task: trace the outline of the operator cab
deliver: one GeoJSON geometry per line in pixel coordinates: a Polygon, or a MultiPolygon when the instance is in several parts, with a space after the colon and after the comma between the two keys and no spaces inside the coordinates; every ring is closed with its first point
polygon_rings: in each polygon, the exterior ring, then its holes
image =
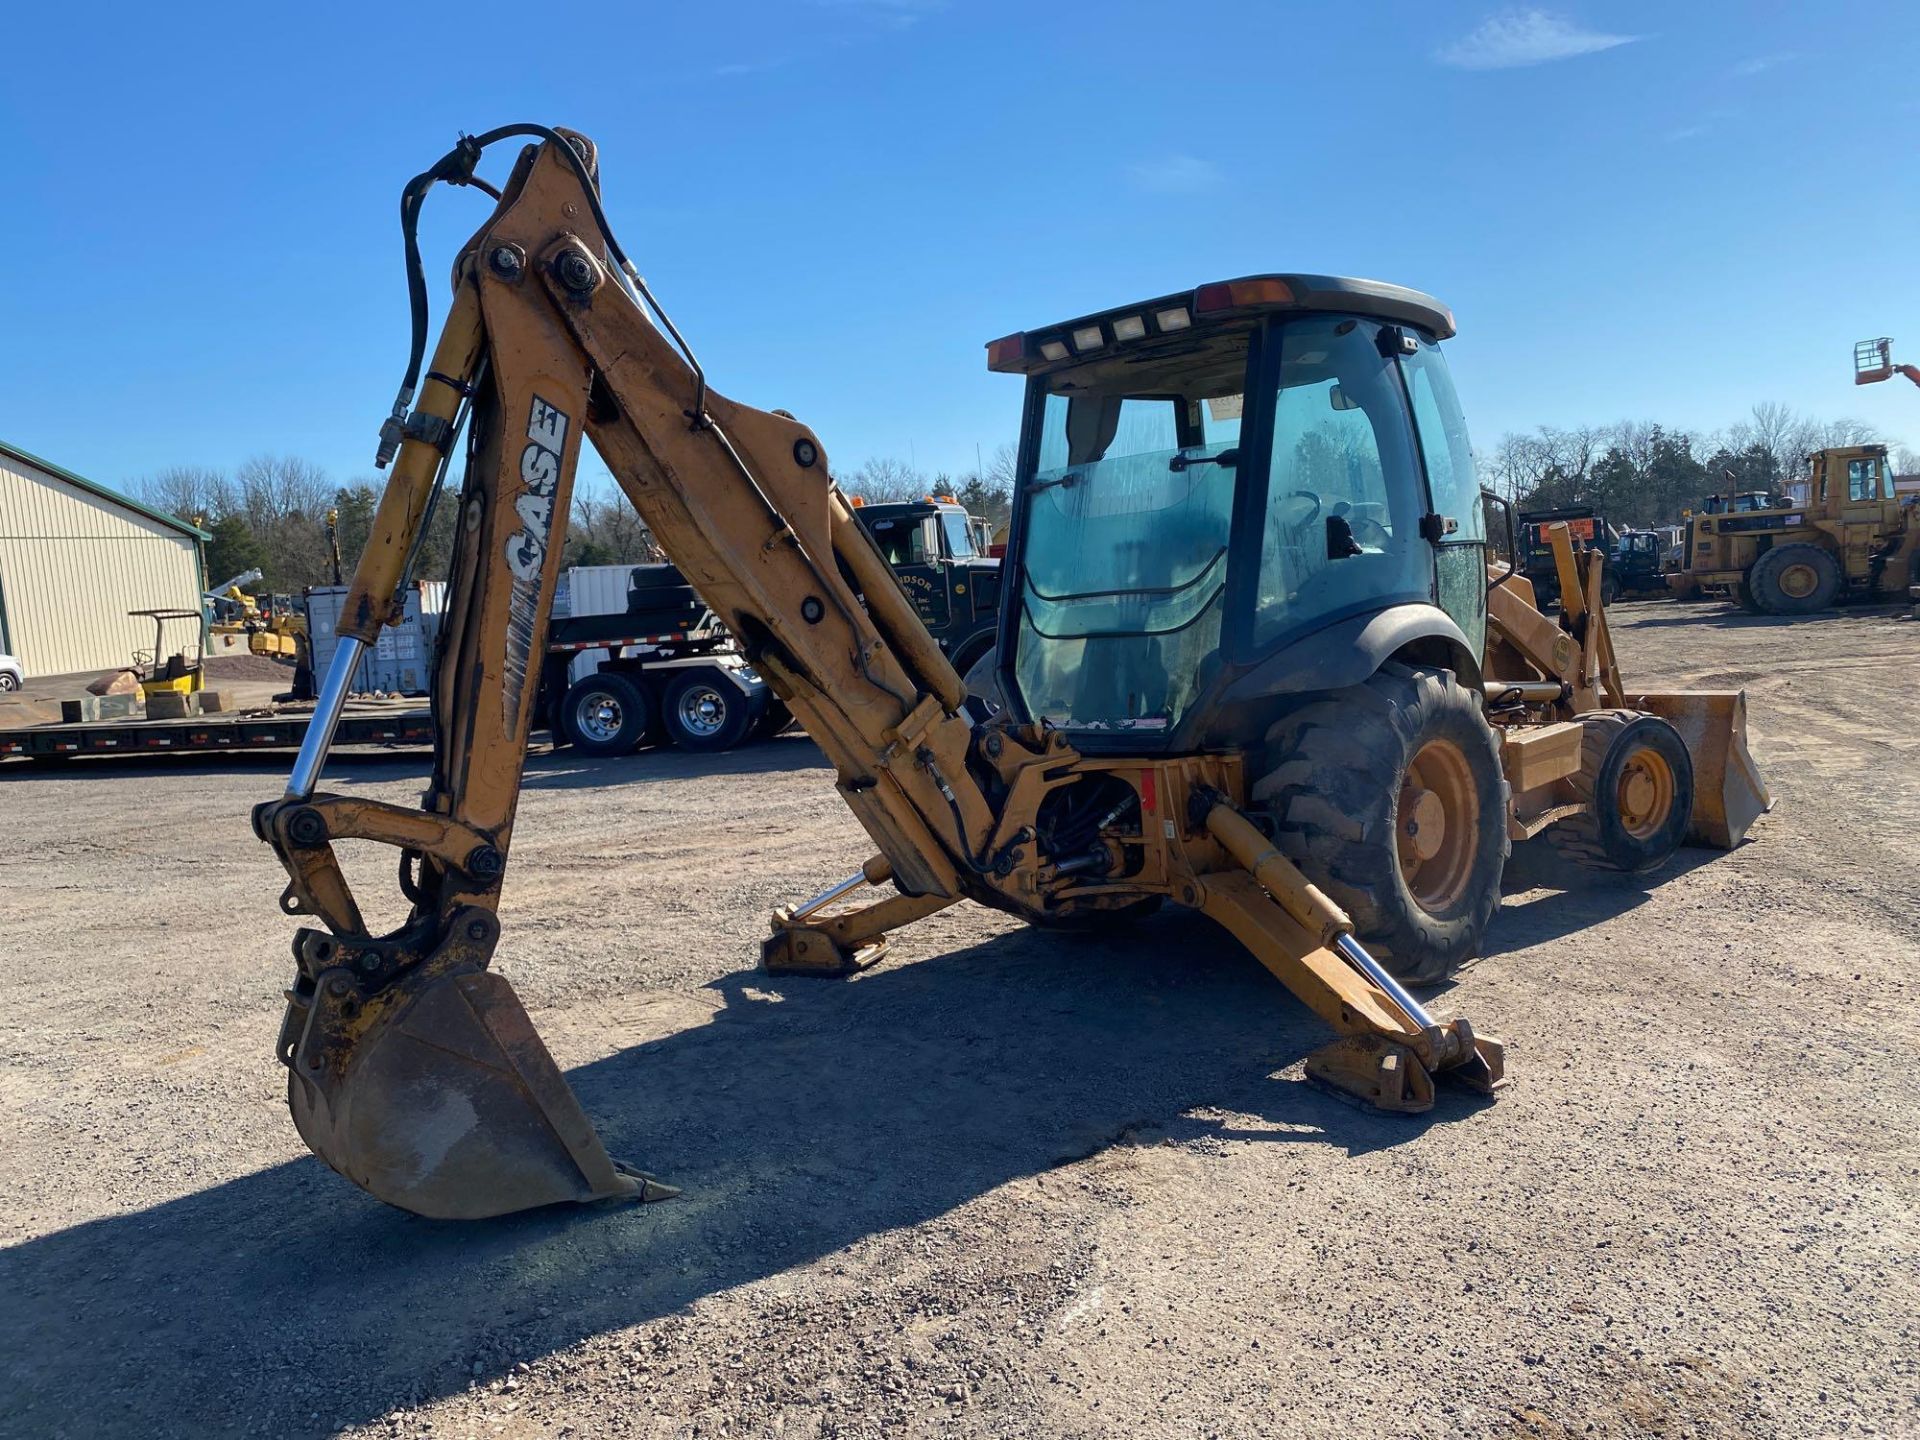
{"type": "Polygon", "coordinates": [[[1197,748],[1248,741],[1248,728],[1264,729],[1273,695],[1354,685],[1408,646],[1476,683],[1485,625],[1485,526],[1467,432],[1439,343],[1455,333],[1451,313],[1427,295],[1378,282],[1303,275],[1270,275],[1216,284],[1005,338],[989,345],[989,369],[1028,376],[999,644],[1001,684],[1019,716],[1071,732],[1081,749],[1197,748]]]}

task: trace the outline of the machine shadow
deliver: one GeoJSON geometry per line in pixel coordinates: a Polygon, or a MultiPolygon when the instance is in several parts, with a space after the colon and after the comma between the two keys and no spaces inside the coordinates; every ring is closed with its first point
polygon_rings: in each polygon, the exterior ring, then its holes
{"type": "MultiPolygon", "coordinates": [[[[307,1157],[144,1210],[78,1226],[0,1250],[0,1342],[6,1383],[0,1434],[322,1433],[424,1402],[576,1341],[663,1315],[969,1203],[1007,1183],[1126,1144],[1241,1136],[1335,1145],[1357,1154],[1401,1143],[1476,1108],[1448,1086],[1431,1116],[1408,1119],[1359,1111],[1279,1072],[1328,1036],[1316,1020],[1207,920],[1180,914],[1097,939],[1014,930],[970,948],[832,983],[737,973],[715,984],[719,1006],[708,1022],[636,1042],[568,1077],[614,1154],[683,1186],[683,1198],[642,1208],[554,1210],[470,1225],[425,1221],[382,1206],[307,1157]]],[[[594,1032],[647,1023],[629,1006],[594,1032]]]]}
{"type": "Polygon", "coordinates": [[[1589,869],[1562,858],[1541,837],[1515,844],[1502,883],[1506,899],[1488,931],[1483,955],[1490,957],[1552,942],[1616,918],[1646,902],[1651,891],[1699,867],[1715,862],[1724,852],[1686,844],[1656,868],[1639,875],[1589,869]],[[1519,905],[1511,897],[1535,891],[1546,892],[1519,905]]]}

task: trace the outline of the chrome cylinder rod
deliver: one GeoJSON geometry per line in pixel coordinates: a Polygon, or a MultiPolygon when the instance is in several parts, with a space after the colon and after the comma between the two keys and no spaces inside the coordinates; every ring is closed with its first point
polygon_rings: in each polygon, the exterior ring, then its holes
{"type": "Polygon", "coordinates": [[[855,872],[852,876],[809,899],[791,913],[791,918],[796,920],[805,918],[864,885],[871,883],[864,870],[855,872]]]}
{"type": "Polygon", "coordinates": [[[1402,986],[1400,982],[1379,964],[1351,934],[1341,934],[1336,938],[1335,947],[1345,959],[1382,989],[1407,1015],[1422,1030],[1433,1028],[1435,1023],[1418,1001],[1402,986]]]}
{"type": "Polygon", "coordinates": [[[317,784],[334,737],[355,670],[364,650],[364,642],[357,638],[342,636],[339,640],[318,696],[314,713],[303,740],[285,791],[286,799],[303,800],[310,798],[317,784]]]}

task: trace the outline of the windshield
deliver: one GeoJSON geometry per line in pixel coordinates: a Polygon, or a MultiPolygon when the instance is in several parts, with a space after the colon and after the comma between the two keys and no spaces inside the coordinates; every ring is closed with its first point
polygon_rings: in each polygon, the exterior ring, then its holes
{"type": "Polygon", "coordinates": [[[1043,402],[1035,472],[1027,483],[1023,573],[1016,627],[1015,678],[1033,716],[1067,729],[1164,730],[1178,723],[1195,696],[1201,664],[1218,649],[1235,483],[1235,469],[1215,462],[1238,443],[1246,344],[1243,334],[1213,345],[1205,356],[1185,356],[1175,370],[1182,385],[1172,394],[1141,386],[1151,375],[1122,375],[1103,385],[1081,372],[1054,381],[1073,392],[1048,394],[1043,402]]]}
{"type": "Polygon", "coordinates": [[[949,554],[955,558],[967,558],[976,554],[973,526],[968,516],[963,512],[955,510],[941,510],[940,523],[946,537],[949,554]]]}

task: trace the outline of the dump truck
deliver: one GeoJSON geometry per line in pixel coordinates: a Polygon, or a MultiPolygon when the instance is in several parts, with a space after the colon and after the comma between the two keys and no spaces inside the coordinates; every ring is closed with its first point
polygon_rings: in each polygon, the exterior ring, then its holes
{"type": "Polygon", "coordinates": [[[673,1186],[609,1155],[493,959],[541,655],[580,446],[587,437],[670,557],[827,756],[837,791],[875,847],[858,872],[772,917],[760,964],[780,973],[843,977],[883,959],[889,933],[965,900],[1042,927],[1099,928],[1166,904],[1208,916],[1292,990],[1334,1034],[1305,1061],[1312,1080],[1389,1113],[1430,1110],[1438,1078],[1490,1093],[1504,1081],[1504,1047],[1459,1015],[1439,1016],[1412,993],[1475,953],[1496,907],[1513,824],[1620,823],[1667,852],[1700,815],[1701,796],[1736,784],[1734,714],[1724,695],[1630,696],[1608,680],[1604,625],[1584,611],[1490,651],[1491,575],[1472,454],[1443,351],[1454,317],[1429,295],[1374,281],[1282,272],[1212,283],[1003,337],[986,347],[991,372],[1020,377],[1027,393],[995,660],[1004,706],[979,704],[921,620],[803,422],[719,394],[616,237],[601,200],[595,146],[576,132],[515,124],[464,139],[402,192],[415,342],[375,458],[392,469],[341,625],[341,644],[283,795],[254,809],[252,826],[288,874],[279,908],[302,919],[278,1051],[295,1126],[317,1156],[373,1195],[419,1214],[466,1219],[560,1202],[666,1199],[673,1186]],[[469,455],[434,707],[439,717],[432,780],[417,807],[322,789],[330,726],[359,648],[375,642],[452,454],[469,455]],[[434,185],[469,182],[490,145],[530,139],[454,269],[453,297],[431,355],[416,223],[434,185]],[[355,840],[395,847],[407,918],[383,933],[368,926],[333,848],[355,840]],[[1516,789],[1546,808],[1516,816],[1516,789]]]}
{"type": "Polygon", "coordinates": [[[1617,598],[1618,586],[1609,561],[1614,547],[1614,533],[1602,513],[1593,506],[1584,504],[1522,511],[1517,514],[1520,568],[1533,587],[1536,602],[1545,608],[1559,604],[1559,578],[1547,530],[1555,523],[1563,523],[1577,548],[1591,548],[1602,554],[1607,604],[1617,598]]]}

